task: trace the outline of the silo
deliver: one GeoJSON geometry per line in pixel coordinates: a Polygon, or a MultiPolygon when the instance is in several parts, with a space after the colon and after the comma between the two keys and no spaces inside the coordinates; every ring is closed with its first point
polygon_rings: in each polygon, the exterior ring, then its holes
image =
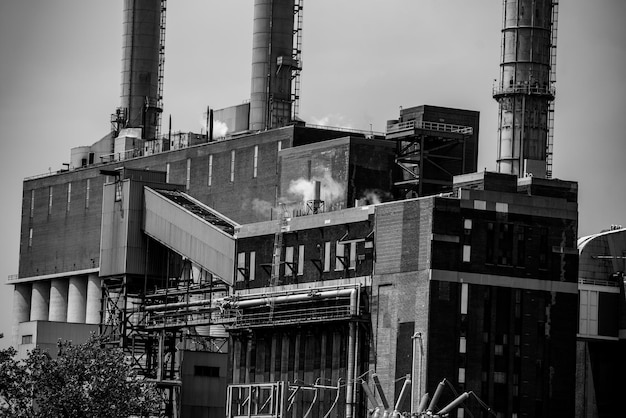
{"type": "Polygon", "coordinates": [[[68,285],[68,278],[56,278],[51,280],[50,296],[49,317],[50,321],[66,322],[67,318],[68,285]]]}
{"type": "Polygon", "coordinates": [[[87,289],[86,304],[86,318],[85,322],[88,324],[99,324],[101,319],[102,281],[98,274],[89,274],[88,277],[87,289]]]}
{"type": "Polygon", "coordinates": [[[156,137],[161,110],[159,106],[159,68],[161,41],[161,0],[124,0],[123,21],[121,105],[126,113],[126,127],[133,128],[144,127],[142,137],[146,139],[152,139],[156,137]]]}
{"type": "Polygon", "coordinates": [[[68,303],[67,322],[72,323],[85,323],[86,307],[86,303],[87,281],[85,276],[71,276],[69,280],[68,297],[68,303]]]}
{"type": "Polygon", "coordinates": [[[32,287],[30,321],[47,321],[48,319],[50,295],[50,281],[46,280],[33,282],[32,287]]]}
{"type": "Polygon", "coordinates": [[[546,176],[546,153],[548,140],[550,104],[554,98],[551,76],[552,50],[553,5],[551,0],[505,0],[503,8],[502,51],[500,70],[500,79],[493,93],[499,105],[498,147],[497,168],[499,172],[513,174],[523,177],[530,174],[541,177],[546,176]]]}
{"type": "Polygon", "coordinates": [[[32,287],[31,283],[18,283],[14,285],[13,305],[12,318],[13,318],[12,341],[13,346],[16,347],[22,342],[18,340],[19,336],[19,324],[30,320],[31,302],[31,297],[32,287]]]}
{"type": "Polygon", "coordinates": [[[253,38],[252,69],[250,111],[250,130],[257,130],[271,129],[287,125],[291,122],[292,105],[293,101],[291,88],[292,72],[299,64],[295,61],[293,40],[294,34],[294,0],[255,0],[254,5],[253,38]]]}

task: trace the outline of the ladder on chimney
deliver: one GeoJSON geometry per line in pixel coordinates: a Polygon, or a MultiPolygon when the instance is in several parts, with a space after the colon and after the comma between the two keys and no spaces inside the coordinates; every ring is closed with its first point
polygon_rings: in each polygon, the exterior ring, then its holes
{"type": "Polygon", "coordinates": [[[293,32],[294,38],[294,45],[292,57],[297,64],[297,67],[292,69],[292,120],[295,120],[299,112],[300,90],[301,57],[302,53],[302,36],[303,14],[303,0],[294,0],[294,28],[293,32]]]}
{"type": "MultiPolygon", "coordinates": [[[[551,30],[550,59],[550,89],[552,90],[556,82],[556,52],[558,28],[558,0],[554,0],[552,3],[551,30]]],[[[552,178],[553,149],[554,137],[554,120],[555,104],[554,99],[549,103],[548,112],[548,128],[546,148],[546,178],[552,178]]]]}
{"type": "Polygon", "coordinates": [[[155,138],[160,137],[161,125],[161,118],[163,106],[163,87],[164,79],[165,57],[165,40],[166,18],[167,0],[161,0],[160,12],[159,39],[159,54],[158,73],[157,77],[158,81],[157,102],[157,107],[159,110],[156,114],[157,119],[156,126],[155,138]]]}

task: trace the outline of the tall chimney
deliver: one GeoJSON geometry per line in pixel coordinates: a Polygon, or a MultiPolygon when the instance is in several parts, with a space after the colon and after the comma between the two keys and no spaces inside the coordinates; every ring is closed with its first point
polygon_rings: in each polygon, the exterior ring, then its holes
{"type": "Polygon", "coordinates": [[[254,6],[252,69],[250,111],[250,130],[262,130],[275,128],[287,125],[291,122],[292,107],[293,101],[291,87],[292,71],[298,67],[298,63],[294,58],[294,0],[255,0],[254,6]]]}
{"type": "Polygon", "coordinates": [[[124,0],[123,23],[123,38],[121,107],[126,113],[126,120],[125,127],[138,128],[143,127],[142,137],[146,139],[154,139],[157,134],[160,116],[160,80],[159,66],[162,55],[162,46],[164,34],[164,25],[162,21],[162,0],[124,0]]]}
{"type": "Polygon", "coordinates": [[[547,153],[551,115],[550,103],[554,100],[554,91],[552,86],[554,72],[550,70],[554,63],[553,26],[556,22],[553,12],[553,0],[504,0],[502,39],[502,52],[499,83],[494,88],[493,96],[499,105],[497,170],[503,173],[516,174],[519,178],[528,175],[546,177],[547,153]]]}

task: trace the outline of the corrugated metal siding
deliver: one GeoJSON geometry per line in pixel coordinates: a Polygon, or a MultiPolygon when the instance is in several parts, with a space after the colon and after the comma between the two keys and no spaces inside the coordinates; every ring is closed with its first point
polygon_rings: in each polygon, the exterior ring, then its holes
{"type": "Polygon", "coordinates": [[[231,285],[234,280],[234,274],[235,240],[220,230],[153,191],[145,188],[145,206],[144,229],[145,233],[165,245],[193,261],[231,285]]]}
{"type": "Polygon", "coordinates": [[[375,264],[375,274],[383,274],[400,272],[402,256],[401,248],[402,243],[404,204],[399,203],[376,207],[376,221],[375,234],[376,240],[375,249],[376,253],[375,264]]]}

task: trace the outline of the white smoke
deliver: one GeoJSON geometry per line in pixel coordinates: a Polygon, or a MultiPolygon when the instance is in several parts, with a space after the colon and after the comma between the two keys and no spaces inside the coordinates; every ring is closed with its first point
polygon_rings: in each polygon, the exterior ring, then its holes
{"type": "Polygon", "coordinates": [[[336,114],[330,114],[320,117],[322,118],[311,117],[311,123],[314,125],[326,126],[331,127],[340,127],[348,129],[352,129],[352,123],[345,116],[336,114]]]}
{"type": "Polygon", "coordinates": [[[318,181],[321,183],[320,199],[322,200],[328,205],[344,197],[344,186],[333,179],[327,170],[322,177],[317,176],[310,180],[308,180],[301,178],[291,181],[288,190],[288,194],[301,200],[304,206],[309,201],[314,199],[315,189],[315,182],[318,181]]]}
{"type": "Polygon", "coordinates": [[[381,203],[392,199],[392,195],[388,192],[378,189],[368,189],[363,192],[362,196],[358,200],[358,206],[373,205],[381,203]]]}
{"type": "MultiPolygon", "coordinates": [[[[228,131],[228,127],[226,123],[219,120],[214,119],[213,126],[213,139],[225,137],[228,131]]],[[[204,132],[208,132],[207,119],[201,120],[200,124],[204,132]]]]}
{"type": "Polygon", "coordinates": [[[261,214],[263,218],[270,219],[273,211],[275,209],[271,203],[261,199],[254,198],[252,202],[252,208],[256,213],[261,214]]]}

